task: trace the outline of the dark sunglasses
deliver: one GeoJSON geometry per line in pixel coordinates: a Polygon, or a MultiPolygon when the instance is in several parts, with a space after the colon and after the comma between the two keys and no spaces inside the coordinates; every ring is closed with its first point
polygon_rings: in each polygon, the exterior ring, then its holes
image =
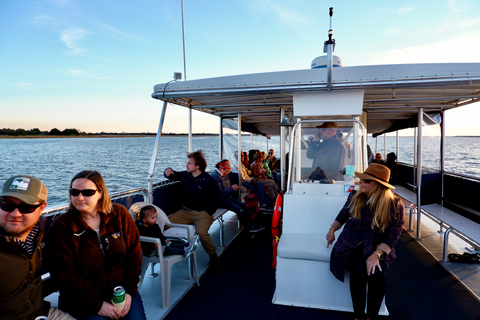
{"type": "Polygon", "coordinates": [[[6,212],[12,212],[17,208],[20,213],[25,214],[33,213],[36,209],[42,205],[43,204],[28,205],[30,204],[17,204],[9,202],[3,201],[4,200],[0,201],[0,209],[6,212]]]}
{"type": "Polygon", "coordinates": [[[68,190],[71,196],[77,196],[81,193],[84,197],[89,197],[94,195],[98,190],[92,189],[88,189],[80,190],[72,188],[68,190]]]}
{"type": "Polygon", "coordinates": [[[366,179],[362,179],[362,181],[363,181],[367,184],[369,184],[374,180],[366,179]]]}

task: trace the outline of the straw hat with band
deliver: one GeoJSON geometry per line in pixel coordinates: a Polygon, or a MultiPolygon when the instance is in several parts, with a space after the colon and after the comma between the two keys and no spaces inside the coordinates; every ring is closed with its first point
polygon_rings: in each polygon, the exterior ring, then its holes
{"type": "Polygon", "coordinates": [[[380,183],[386,187],[391,189],[395,189],[396,188],[388,183],[388,182],[390,178],[390,169],[384,165],[372,163],[367,168],[364,173],[359,172],[355,170],[355,175],[359,178],[363,180],[372,180],[376,181],[380,183]]]}

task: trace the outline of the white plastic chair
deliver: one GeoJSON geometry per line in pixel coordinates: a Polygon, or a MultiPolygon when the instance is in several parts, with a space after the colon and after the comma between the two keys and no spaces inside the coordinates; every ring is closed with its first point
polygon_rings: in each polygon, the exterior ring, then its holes
{"type": "Polygon", "coordinates": [[[196,251],[197,243],[193,225],[179,224],[171,223],[166,214],[158,207],[152,204],[145,202],[137,202],[132,205],[129,210],[134,220],[137,220],[138,214],[143,206],[152,205],[157,210],[157,223],[165,237],[170,238],[182,238],[187,240],[191,244],[192,248],[186,251],[185,255],[171,255],[163,256],[161,242],[159,238],[140,236],[140,242],[156,243],[159,249],[158,257],[151,257],[143,256],[142,270],[139,283],[139,291],[140,291],[146,271],[150,264],[152,276],[155,276],[153,269],[155,263],[159,263],[160,267],[162,286],[163,308],[168,309],[170,305],[171,285],[171,269],[174,264],[188,258],[189,260],[189,278],[192,279],[194,275],[197,284],[199,287],[199,278],[197,266],[196,251]],[[171,229],[164,230],[166,225],[171,229]],[[193,258],[193,266],[192,266],[190,258],[193,258]]]}

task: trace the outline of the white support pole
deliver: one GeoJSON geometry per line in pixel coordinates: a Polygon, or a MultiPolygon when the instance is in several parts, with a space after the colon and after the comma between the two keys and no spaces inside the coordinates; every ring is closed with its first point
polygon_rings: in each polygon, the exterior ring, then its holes
{"type": "Polygon", "coordinates": [[[151,203],[153,202],[153,176],[160,142],[161,134],[165,118],[167,107],[167,103],[165,100],[164,103],[158,126],[156,138],[154,148],[152,155],[151,160],[148,177],[148,202],[151,203]]]}
{"type": "Polygon", "coordinates": [[[422,182],[421,184],[422,176],[422,154],[421,150],[422,146],[422,138],[423,112],[423,108],[419,108],[418,113],[418,124],[417,153],[417,178],[416,176],[417,184],[417,239],[421,239],[421,204],[422,182]]]}
{"type": "MultiPolygon", "coordinates": [[[[279,154],[280,162],[280,170],[281,186],[281,190],[285,190],[285,182],[286,184],[285,177],[285,158],[286,160],[285,151],[285,126],[280,126],[280,156],[279,154]]],[[[285,111],[283,106],[280,109],[280,117],[279,122],[281,122],[285,115],[285,111]]]]}
{"type": "Polygon", "coordinates": [[[192,152],[192,125],[193,119],[192,114],[192,110],[193,109],[189,108],[188,127],[188,152],[192,152]]]}

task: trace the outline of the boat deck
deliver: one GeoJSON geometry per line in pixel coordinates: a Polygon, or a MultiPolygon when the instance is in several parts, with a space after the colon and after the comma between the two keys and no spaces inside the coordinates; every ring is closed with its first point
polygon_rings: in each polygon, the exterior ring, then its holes
{"type": "MultiPolygon", "coordinates": [[[[217,274],[207,273],[208,256],[200,245],[197,252],[199,272],[202,276],[199,287],[195,286],[193,280],[187,280],[188,266],[186,260],[177,264],[172,268],[172,282],[171,305],[169,309],[162,309],[161,276],[145,278],[141,292],[148,320],[168,319],[276,319],[311,318],[336,320],[353,319],[351,313],[275,305],[271,302],[275,286],[275,271],[271,268],[272,251],[270,234],[268,228],[252,239],[247,234],[240,232],[235,214],[228,211],[224,216],[225,243],[227,247],[216,247],[220,255],[221,269],[217,274]]],[[[388,272],[386,301],[390,314],[387,319],[480,319],[480,303],[478,299],[478,289],[472,284],[471,291],[464,288],[459,280],[469,283],[474,282],[479,285],[479,265],[444,263],[439,262],[442,256],[442,235],[438,234],[438,226],[427,219],[422,219],[422,241],[415,241],[408,232],[404,232],[397,246],[398,258],[388,272]]],[[[463,253],[467,245],[453,235],[449,247],[449,252],[463,253]]],[[[219,223],[215,221],[210,230],[215,245],[219,244],[219,223]]],[[[271,216],[263,215],[264,225],[271,223],[271,216]]],[[[55,293],[47,298],[55,305],[57,297],[55,293]]],[[[154,272],[160,272],[157,265],[154,272]]]]}
{"type": "MultiPolygon", "coordinates": [[[[461,263],[447,262],[443,262],[443,240],[444,232],[439,232],[440,230],[439,224],[430,219],[428,216],[423,215],[421,219],[421,232],[420,239],[416,239],[443,267],[455,277],[480,301],[480,264],[461,263]]],[[[471,245],[464,241],[454,234],[450,234],[448,249],[448,253],[457,253],[461,254],[472,249],[471,245]]],[[[415,230],[408,230],[412,237],[417,238],[417,234],[415,230]]],[[[408,229],[409,221],[409,216],[407,213],[406,217],[405,228],[408,229]]],[[[416,226],[417,220],[417,214],[413,214],[413,225],[416,226]]]]}

